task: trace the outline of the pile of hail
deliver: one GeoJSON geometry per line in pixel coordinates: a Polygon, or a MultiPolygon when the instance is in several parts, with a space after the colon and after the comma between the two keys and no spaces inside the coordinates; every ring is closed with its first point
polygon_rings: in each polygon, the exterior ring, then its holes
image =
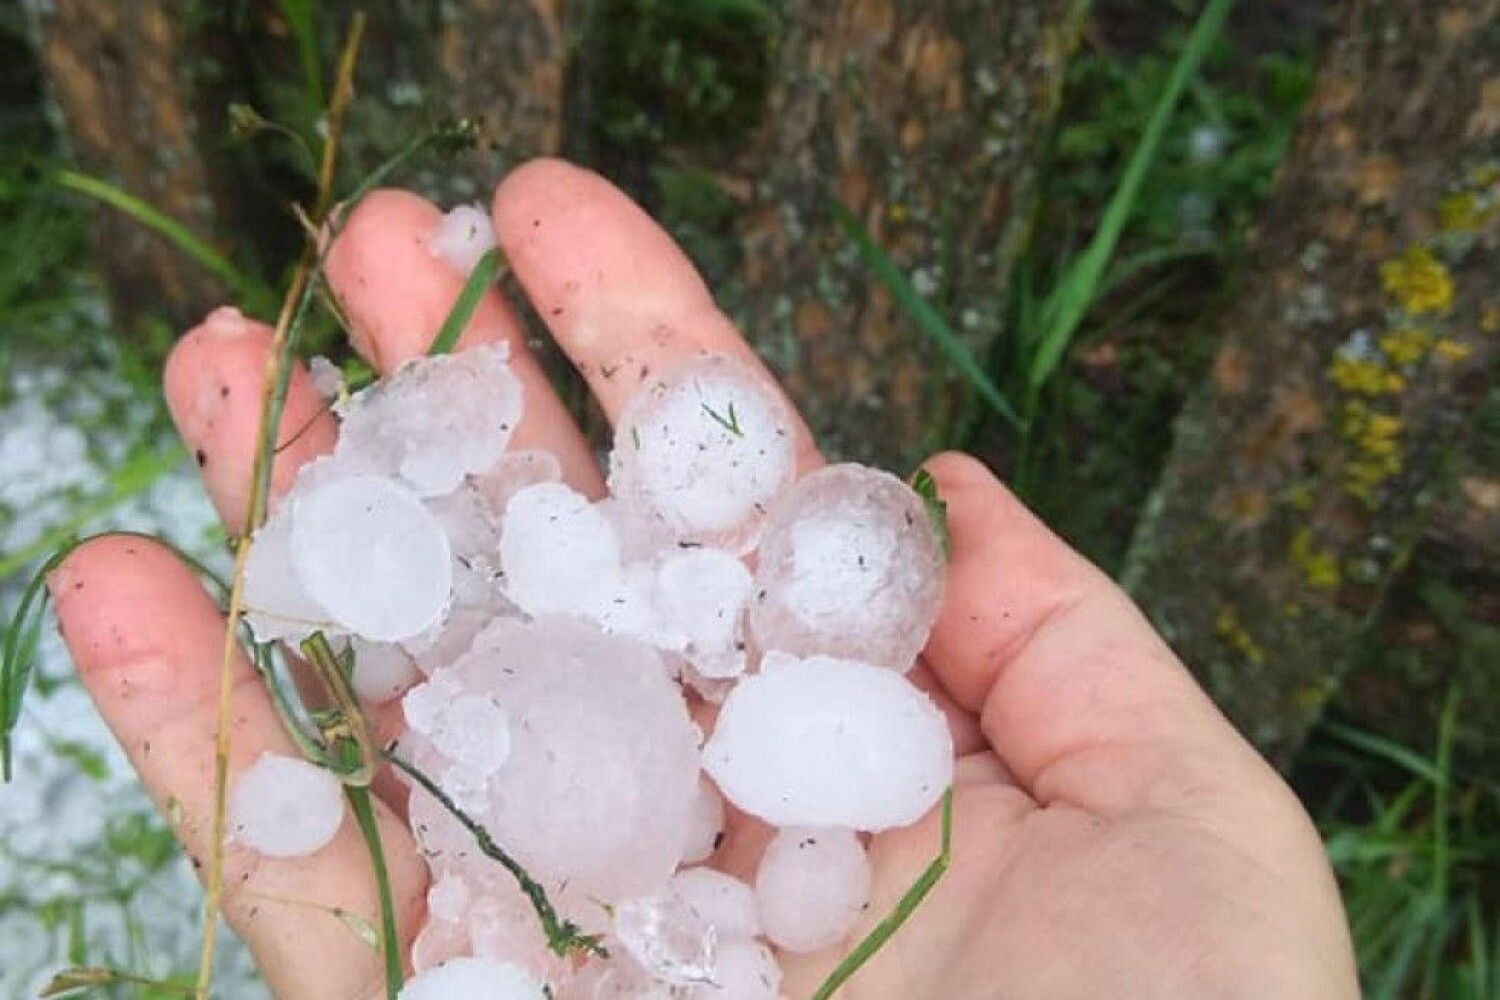
{"type": "MultiPolygon", "coordinates": [[[[805,953],[844,945],[861,921],[872,881],[862,835],[912,824],[934,807],[952,779],[952,743],[943,713],[907,678],[938,612],[945,557],[922,498],[895,476],[851,463],[795,474],[794,417],[759,370],[729,355],[699,354],[646,379],[619,418],[609,460],[609,496],[595,501],[562,483],[554,454],[507,448],[526,401],[501,345],[418,359],[336,405],[342,424],[335,451],[306,465],[255,537],[245,579],[246,616],[257,640],[297,643],[316,631],[352,654],[352,688],[370,704],[400,698],[407,726],[398,751],[531,876],[560,915],[597,938],[607,955],[555,955],[526,893],[443,802],[414,785],[409,821],[431,870],[427,922],[416,940],[404,998],[775,1000],[781,993],[777,952],[805,953]],[[727,804],[776,829],[749,882],[714,870],[727,804]]],[[[265,756],[230,788],[230,830],[240,843],[269,855],[296,856],[319,850],[337,832],[345,810],[335,778],[310,763],[265,756]]]]}

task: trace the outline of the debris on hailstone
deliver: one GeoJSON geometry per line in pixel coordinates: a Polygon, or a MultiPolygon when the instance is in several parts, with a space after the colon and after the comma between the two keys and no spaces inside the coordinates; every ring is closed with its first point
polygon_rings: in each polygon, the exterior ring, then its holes
{"type": "MultiPolygon", "coordinates": [[[[610,496],[594,500],[564,482],[557,455],[507,448],[524,403],[503,345],[410,361],[381,382],[349,396],[317,365],[343,423],[334,454],[308,462],[252,542],[245,582],[245,617],[256,640],[298,643],[318,631],[352,657],[351,686],[367,704],[401,699],[396,753],[439,787],[443,800],[412,784],[408,820],[433,877],[402,1000],[481,997],[526,1000],[778,1000],[782,976],[772,947],[801,952],[832,946],[849,936],[869,896],[870,868],[857,833],[911,825],[932,808],[952,779],[952,742],[942,712],[904,676],[925,643],[939,603],[944,559],[920,498],[897,478],[857,465],[835,465],[794,480],[798,428],[780,393],[759,371],[728,355],[701,354],[645,379],[620,416],[610,460],[610,496]],[[558,955],[544,936],[532,898],[484,851],[449,806],[457,806],[536,882],[560,918],[605,943],[609,956],[558,955]],[[778,827],[750,884],[706,866],[724,838],[728,806],[778,827]]],[[[312,763],[266,755],[233,784],[229,807],[235,840],[270,856],[314,852],[337,832],[345,809],[337,778],[312,763]]],[[[432,252],[465,273],[493,241],[487,215],[466,205],[446,215],[431,239],[432,252]]]]}
{"type": "Polygon", "coordinates": [[[264,855],[277,858],[299,857],[317,852],[334,838],[344,818],[344,801],[341,783],[330,771],[299,758],[265,753],[234,780],[227,805],[227,820],[234,840],[264,855]]]}

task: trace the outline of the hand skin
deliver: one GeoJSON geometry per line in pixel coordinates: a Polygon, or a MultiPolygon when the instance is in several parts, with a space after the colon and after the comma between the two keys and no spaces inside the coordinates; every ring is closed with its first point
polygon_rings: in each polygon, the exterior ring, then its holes
{"type": "MultiPolygon", "coordinates": [[[[1286,785],[1234,731],[1124,594],[1036,519],[973,458],[943,453],[926,463],[948,505],[953,547],[943,611],[915,676],[950,716],[958,755],[953,867],[907,925],[838,995],[848,1000],[1091,998],[1351,998],[1359,995],[1350,941],[1335,882],[1312,824],[1286,785]]],[[[638,207],[597,175],[552,159],[523,165],[500,184],[492,204],[498,239],[533,305],[612,419],[644,374],[694,350],[729,351],[758,364],[678,247],[638,207]]],[[[109,537],[82,546],[49,579],[61,627],[83,682],[194,861],[207,858],[222,619],[191,573],[163,548],[137,538],[109,537]]],[[[276,862],[229,845],[224,910],[280,998],[364,998],[380,992],[379,958],[328,914],[276,900],[314,901],[374,916],[377,912],[364,845],[347,819],[334,842],[310,858],[276,862]]],[[[361,202],[329,256],[327,276],[351,323],[353,346],[380,372],[422,352],[463,283],[424,247],[439,210],[408,193],[378,190],[361,202]]],[[[178,427],[226,524],[238,531],[244,516],[270,330],[223,310],[183,337],[166,366],[165,392],[178,427]]],[[[520,325],[497,294],[488,293],[459,346],[507,339],[528,399],[516,446],[554,449],[574,487],[597,497],[604,488],[587,446],[525,347],[520,325]]],[[[408,945],[423,919],[426,870],[402,821],[403,791],[382,781],[380,815],[404,938],[408,945]]],[[[264,751],[294,752],[249,664],[234,661],[231,778],[264,751]]],[[[874,838],[872,921],[885,913],[936,851],[937,818],[874,838]]],[[[297,466],[332,447],[336,429],[300,368],[293,376],[282,436],[309,425],[276,459],[274,488],[285,491],[297,466]]],[[[740,817],[715,862],[742,875],[751,870],[765,829],[740,817]]],[[[785,956],[787,997],[805,998],[840,956],[785,956]]],[[[821,461],[805,429],[799,430],[803,470],[821,461]]],[[[397,731],[395,704],[374,712],[377,729],[397,731]]]]}

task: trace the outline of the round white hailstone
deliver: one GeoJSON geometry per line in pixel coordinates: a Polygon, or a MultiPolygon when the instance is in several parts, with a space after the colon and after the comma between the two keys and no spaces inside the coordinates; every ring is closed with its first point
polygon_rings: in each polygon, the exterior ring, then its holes
{"type": "Polygon", "coordinates": [[[756,595],[749,612],[751,630],[760,648],[802,656],[821,655],[837,656],[906,671],[925,644],[938,610],[945,567],[939,544],[920,499],[907,485],[888,473],[855,464],[832,465],[809,474],[776,500],[766,523],[757,555],[756,595]]]}
{"type": "Polygon", "coordinates": [[[703,917],[682,898],[669,890],[620,902],[613,915],[613,932],[630,956],[657,979],[677,986],[710,981],[715,957],[716,933],[703,917]]]}
{"type": "Polygon", "coordinates": [[[953,750],[946,718],[927,696],[895,671],[821,656],[803,660],[768,653],[757,675],[741,679],[724,703],[714,731],[703,751],[703,766],[729,801],[776,826],[839,826],[874,831],[915,823],[937,800],[952,780],[953,750]]]}
{"type": "Polygon", "coordinates": [[[406,982],[398,995],[398,1000],[545,1000],[544,986],[524,970],[513,964],[478,958],[456,958],[421,973],[406,982]]]}
{"type": "Polygon", "coordinates": [[[608,903],[650,893],[666,883],[681,858],[682,840],[698,779],[698,733],[680,693],[653,650],[639,642],[605,634],[577,619],[549,617],[530,622],[499,621],[485,630],[470,653],[445,672],[474,694],[492,695],[504,706],[511,722],[512,749],[504,767],[490,779],[486,827],[533,874],[608,903]]]}
{"type": "Polygon", "coordinates": [[[835,945],[847,936],[868,900],[872,877],[868,858],[856,835],[849,829],[792,827],[779,831],[767,847],[756,874],[755,891],[766,936],[775,944],[789,951],[802,953],[817,951],[835,945]]]}
{"type": "Polygon", "coordinates": [[[411,730],[424,736],[450,761],[477,777],[487,777],[502,768],[511,751],[511,727],[507,714],[493,695],[468,692],[463,685],[452,680],[444,670],[408,692],[402,702],[405,718],[411,730]]]}
{"type": "Polygon", "coordinates": [[[454,491],[467,475],[487,472],[498,461],[522,413],[522,389],[507,365],[508,347],[501,343],[438,356],[413,359],[385,379],[361,391],[336,408],[343,416],[335,457],[361,459],[382,472],[400,476],[418,495],[431,498],[454,491]]]}
{"type": "Polygon", "coordinates": [[[333,839],[344,818],[344,801],[341,784],[331,772],[301,759],[269,753],[265,753],[235,780],[228,801],[228,820],[234,839],[263,855],[282,858],[304,856],[318,851],[333,839]]]}
{"type": "Polygon", "coordinates": [[[478,204],[459,204],[442,216],[428,241],[428,246],[433,255],[441,259],[461,275],[468,276],[485,252],[497,245],[490,215],[478,204]]]}
{"type": "Polygon", "coordinates": [[[724,825],[724,807],[722,798],[707,778],[700,776],[684,831],[684,847],[681,861],[685,864],[697,864],[707,859],[716,850],[724,825]]]}
{"type": "Polygon", "coordinates": [[[740,637],[741,617],[754,585],[750,573],[738,558],[722,549],[698,548],[671,553],[663,559],[656,573],[655,604],[664,624],[678,631],[685,637],[685,655],[701,675],[710,678],[734,677],[744,672],[745,664],[744,644],[740,637]]]}
{"type": "Polygon", "coordinates": [[[350,642],[355,656],[352,680],[352,686],[356,695],[365,702],[377,704],[391,700],[412,686],[422,675],[412,657],[398,645],[385,643],[374,643],[355,636],[350,642]]]}
{"type": "Polygon", "coordinates": [[[768,503],[792,478],[794,459],[793,419],[779,392],[758,373],[728,355],[701,354],[660,377],[651,378],[632,396],[618,420],[610,463],[610,491],[624,503],[649,513],[674,540],[718,545],[740,553],[751,548],[768,503]]]}
{"type": "Polygon", "coordinates": [[[292,561],[307,593],[327,610],[338,623],[370,640],[393,641],[414,636],[439,620],[449,601],[452,573],[448,543],[437,521],[412,493],[393,481],[370,475],[356,475],[323,484],[307,492],[298,491],[290,505],[292,520],[292,561]]]}
{"type": "Polygon", "coordinates": [[[311,358],[308,364],[309,375],[315,390],[324,400],[331,400],[338,398],[345,388],[343,376],[339,368],[325,356],[318,355],[311,358]]]}
{"type": "Polygon", "coordinates": [[[712,984],[705,984],[694,987],[688,994],[686,1000],[776,1000],[780,995],[782,971],[770,949],[761,942],[747,940],[721,942],[717,952],[712,984]]]}
{"type": "Polygon", "coordinates": [[[672,879],[669,890],[675,893],[714,930],[719,941],[748,940],[759,936],[762,932],[757,899],[754,890],[746,883],[727,874],[705,867],[682,869],[672,879]]]}
{"type": "Polygon", "coordinates": [[[562,483],[542,483],[522,489],[513,496],[503,516],[499,551],[506,593],[520,608],[533,615],[553,613],[596,615],[618,595],[623,583],[618,545],[612,527],[586,498],[562,483]]]}
{"type": "Polygon", "coordinates": [[[470,484],[482,499],[493,517],[500,518],[514,495],[522,489],[540,483],[561,481],[561,465],[553,452],[537,449],[506,451],[489,470],[471,477],[470,484]]]}
{"type": "Polygon", "coordinates": [[[292,562],[292,526],[288,507],[284,504],[254,535],[246,565],[243,597],[245,606],[245,618],[256,640],[262,642],[284,640],[295,644],[306,638],[314,631],[322,629],[326,632],[338,631],[325,609],[306,592],[292,562]]]}

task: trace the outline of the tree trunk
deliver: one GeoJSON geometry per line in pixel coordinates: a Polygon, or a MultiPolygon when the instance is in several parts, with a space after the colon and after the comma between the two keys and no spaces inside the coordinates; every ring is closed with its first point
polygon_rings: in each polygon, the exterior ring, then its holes
{"type": "Polygon", "coordinates": [[[1359,638],[1432,517],[1448,458],[1465,447],[1479,402],[1493,377],[1500,338],[1500,5],[1493,0],[1347,0],[1305,120],[1263,222],[1241,291],[1222,316],[1222,345],[1207,385],[1183,412],[1158,494],[1135,539],[1126,579],[1151,616],[1244,731],[1276,760],[1285,764],[1344,675],[1359,638]]]}
{"type": "Polygon", "coordinates": [[[834,199],[846,206],[938,306],[963,305],[951,320],[980,355],[1001,324],[1011,267],[1027,235],[1041,144],[1058,108],[1063,75],[1087,4],[1079,0],[896,2],[892,0],[810,0],[792,7],[775,66],[763,133],[742,172],[754,185],[753,208],[745,228],[741,326],[780,373],[824,446],[833,454],[901,468],[937,439],[955,417],[956,384],[948,369],[861,260],[830,208],[834,199]]]}

